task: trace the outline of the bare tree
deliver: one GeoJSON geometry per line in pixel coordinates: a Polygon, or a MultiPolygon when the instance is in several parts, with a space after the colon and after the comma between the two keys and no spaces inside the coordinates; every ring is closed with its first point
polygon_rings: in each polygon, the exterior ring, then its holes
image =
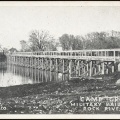
{"type": "Polygon", "coordinates": [[[42,31],[44,30],[39,31],[37,30],[33,30],[30,34],[29,39],[30,47],[32,51],[36,51],[41,50],[42,51],[49,50],[51,47],[51,49],[54,48],[49,46],[53,43],[54,39],[51,35],[50,36],[48,31],[42,31]]]}

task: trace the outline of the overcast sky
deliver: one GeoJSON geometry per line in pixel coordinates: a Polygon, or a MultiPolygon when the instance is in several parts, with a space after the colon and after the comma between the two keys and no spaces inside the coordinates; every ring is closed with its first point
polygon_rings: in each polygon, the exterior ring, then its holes
{"type": "Polygon", "coordinates": [[[35,29],[40,30],[48,30],[56,39],[65,33],[76,35],[80,35],[85,34],[89,32],[100,31],[104,31],[113,30],[120,31],[120,7],[39,7],[33,6],[35,7],[31,7],[27,6],[29,7],[0,7],[0,44],[4,47],[14,47],[18,49],[20,49],[20,40],[28,40],[30,31],[35,29]]]}

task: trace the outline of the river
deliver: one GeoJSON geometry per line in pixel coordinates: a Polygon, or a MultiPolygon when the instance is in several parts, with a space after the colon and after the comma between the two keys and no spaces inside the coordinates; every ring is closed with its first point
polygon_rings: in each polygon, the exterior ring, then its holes
{"type": "Polygon", "coordinates": [[[29,84],[35,84],[43,82],[50,82],[54,81],[58,82],[56,81],[66,80],[68,79],[68,75],[66,74],[59,73],[47,71],[39,70],[40,69],[30,68],[24,67],[13,65],[1,64],[0,67],[0,87],[5,87],[18,85],[29,84]]]}

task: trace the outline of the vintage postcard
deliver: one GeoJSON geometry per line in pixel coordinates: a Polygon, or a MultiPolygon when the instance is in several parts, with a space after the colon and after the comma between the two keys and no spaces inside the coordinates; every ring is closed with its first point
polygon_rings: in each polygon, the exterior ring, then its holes
{"type": "Polygon", "coordinates": [[[0,2],[0,118],[7,118],[11,119],[18,118],[49,118],[54,119],[59,118],[66,119],[75,118],[73,119],[96,118],[119,118],[120,110],[120,1],[105,2],[99,1],[100,2],[77,1],[75,2],[71,1],[46,2],[41,1],[32,2],[34,1],[24,2],[10,2],[0,2]]]}

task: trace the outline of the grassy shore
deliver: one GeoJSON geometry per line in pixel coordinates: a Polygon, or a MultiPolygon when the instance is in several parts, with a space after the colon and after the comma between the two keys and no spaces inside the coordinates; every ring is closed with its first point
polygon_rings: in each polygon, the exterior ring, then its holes
{"type": "Polygon", "coordinates": [[[80,96],[106,96],[113,96],[118,95],[119,97],[120,91],[120,87],[115,84],[117,79],[120,78],[120,73],[118,73],[110,76],[103,76],[103,80],[77,80],[79,79],[68,81],[62,81],[45,83],[22,85],[6,87],[1,87],[0,90],[0,102],[1,108],[0,113],[3,114],[7,113],[8,114],[83,114],[88,113],[86,114],[93,113],[120,113],[120,111],[103,111],[104,104],[104,100],[100,107],[100,111],[92,110],[88,111],[83,111],[81,106],[71,106],[71,101],[74,102],[78,100],[80,96]],[[7,108],[4,111],[3,108],[7,108]]]}

